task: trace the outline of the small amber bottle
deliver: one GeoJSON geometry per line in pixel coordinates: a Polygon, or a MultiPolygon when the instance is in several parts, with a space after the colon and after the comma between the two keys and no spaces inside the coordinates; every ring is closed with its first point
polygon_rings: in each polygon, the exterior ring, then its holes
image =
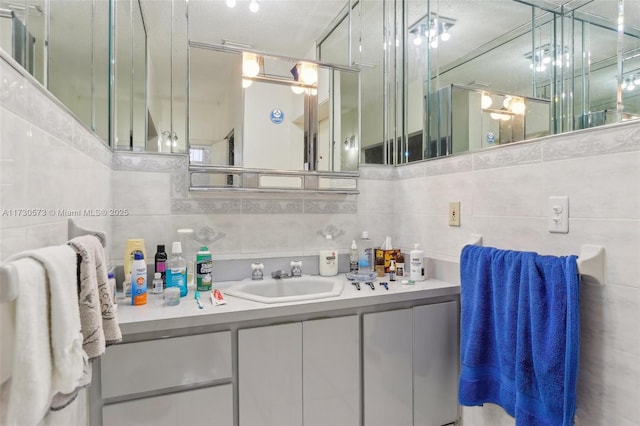
{"type": "Polygon", "coordinates": [[[404,256],[400,253],[399,253],[396,258],[395,267],[396,265],[396,276],[399,277],[403,277],[405,276],[405,272],[404,256]]]}
{"type": "Polygon", "coordinates": [[[382,257],[377,257],[375,263],[375,270],[378,277],[384,277],[385,275],[384,258],[382,257]]]}

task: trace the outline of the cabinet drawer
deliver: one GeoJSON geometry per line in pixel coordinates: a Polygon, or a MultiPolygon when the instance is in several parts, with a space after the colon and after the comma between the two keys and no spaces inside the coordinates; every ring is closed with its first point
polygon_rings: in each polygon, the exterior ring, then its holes
{"type": "Polygon", "coordinates": [[[187,385],[231,377],[231,332],[221,332],[132,343],[110,346],[101,360],[101,381],[102,399],[182,385],[187,385]]]}
{"type": "Polygon", "coordinates": [[[132,401],[123,402],[105,406],[102,411],[103,426],[142,425],[165,426],[185,425],[233,426],[233,403],[232,384],[213,387],[159,396],[132,401]],[[202,407],[207,407],[203,411],[202,407]]]}

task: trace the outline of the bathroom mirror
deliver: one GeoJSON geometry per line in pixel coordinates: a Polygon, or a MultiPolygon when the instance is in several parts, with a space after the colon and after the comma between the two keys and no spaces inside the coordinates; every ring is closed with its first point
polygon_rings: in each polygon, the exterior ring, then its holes
{"type": "MultiPolygon", "coordinates": [[[[453,85],[500,95],[549,100],[549,133],[560,133],[639,117],[640,111],[640,8],[635,0],[550,1],[544,0],[500,0],[488,2],[441,1],[393,1],[325,0],[321,1],[131,0],[0,0],[0,44],[104,141],[115,140],[124,148],[159,152],[187,152],[187,40],[223,45],[235,42],[251,50],[360,68],[360,162],[399,164],[431,157],[426,147],[440,143],[440,132],[430,127],[428,107],[443,108],[435,102],[441,89],[453,85]],[[146,56],[133,39],[127,48],[121,47],[120,37],[141,35],[146,32],[146,56]],[[135,70],[129,86],[118,67],[128,62],[135,70]],[[109,51],[115,52],[114,83],[111,87],[109,51]],[[147,108],[143,113],[139,107],[144,92],[147,108]],[[130,104],[120,106],[127,91],[130,104]],[[143,68],[146,78],[139,80],[143,68]],[[624,24],[618,33],[618,21],[624,24]]],[[[439,155],[450,155],[454,142],[446,142],[439,155]]]]}
{"type": "Polygon", "coordinates": [[[292,58],[239,50],[219,45],[191,42],[189,52],[189,135],[191,164],[201,166],[231,166],[255,169],[265,169],[309,171],[355,172],[358,164],[359,126],[359,81],[357,69],[292,58]]]}

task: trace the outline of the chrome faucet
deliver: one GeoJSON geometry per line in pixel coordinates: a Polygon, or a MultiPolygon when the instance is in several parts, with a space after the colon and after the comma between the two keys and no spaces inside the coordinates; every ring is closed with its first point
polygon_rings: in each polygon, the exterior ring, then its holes
{"type": "Polygon", "coordinates": [[[291,276],[287,271],[283,270],[276,270],[278,271],[273,271],[271,274],[272,278],[277,279],[290,278],[291,276]]]}

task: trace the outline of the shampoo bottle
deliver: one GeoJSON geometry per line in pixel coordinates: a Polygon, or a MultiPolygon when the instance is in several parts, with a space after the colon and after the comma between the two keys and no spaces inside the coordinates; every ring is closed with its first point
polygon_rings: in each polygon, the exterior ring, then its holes
{"type": "Polygon", "coordinates": [[[424,254],[422,250],[419,250],[419,244],[414,244],[414,250],[410,250],[410,279],[414,281],[425,281],[424,264],[424,254]]]}
{"type": "Polygon", "coordinates": [[[338,274],[338,264],[337,253],[333,246],[332,234],[326,234],[326,242],[327,248],[320,251],[319,262],[319,272],[321,276],[334,276],[338,274]]]}

